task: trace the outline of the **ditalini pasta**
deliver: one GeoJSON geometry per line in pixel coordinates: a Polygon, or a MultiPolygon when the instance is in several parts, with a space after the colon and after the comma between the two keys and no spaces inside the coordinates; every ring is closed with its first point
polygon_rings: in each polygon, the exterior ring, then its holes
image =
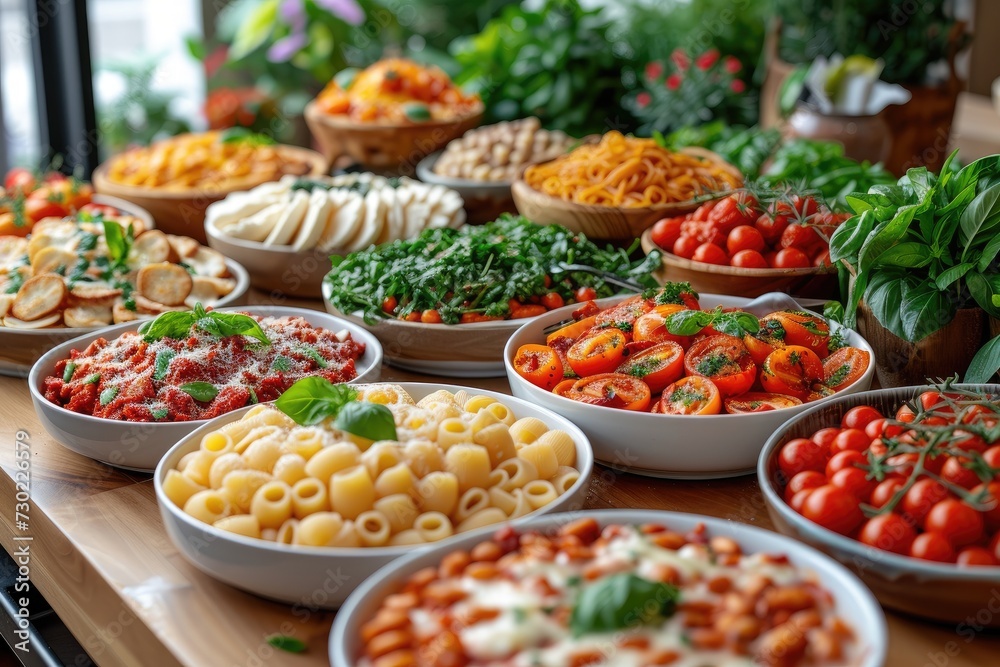
{"type": "MultiPolygon", "coordinates": [[[[444,665],[526,667],[580,667],[591,665],[646,667],[655,665],[708,666],[810,667],[859,664],[865,652],[851,627],[837,615],[834,595],[815,575],[796,566],[785,556],[763,553],[745,554],[733,538],[707,535],[704,525],[684,534],[656,524],[600,526],[592,517],[566,523],[555,533],[530,532],[520,535],[510,526],[499,529],[491,539],[444,556],[438,566],[419,570],[388,595],[359,631],[363,649],[352,662],[361,667],[439,667],[444,665]]],[[[445,524],[446,517],[424,515],[404,539],[417,538],[410,533],[445,524]]],[[[531,497],[549,481],[534,481],[523,491],[531,497]]],[[[466,520],[473,522],[486,513],[504,513],[494,505],[466,520]]]]}
{"type": "Polygon", "coordinates": [[[517,418],[512,408],[491,397],[438,391],[416,402],[397,385],[358,386],[359,399],[389,407],[396,424],[397,439],[371,442],[326,426],[299,426],[272,405],[258,405],[239,419],[202,436],[199,449],[184,456],[162,484],[168,498],[192,517],[231,533],[295,546],[370,547],[405,545],[438,541],[457,533],[523,516],[556,500],[581,478],[576,466],[576,444],[567,431],[551,430],[539,418],[517,418]]]}

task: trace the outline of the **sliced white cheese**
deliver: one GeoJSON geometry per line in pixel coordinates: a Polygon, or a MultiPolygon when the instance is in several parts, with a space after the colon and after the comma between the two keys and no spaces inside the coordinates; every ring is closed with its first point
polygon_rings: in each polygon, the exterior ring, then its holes
{"type": "Polygon", "coordinates": [[[299,251],[314,248],[326,229],[331,216],[332,205],[326,191],[319,189],[315,189],[310,196],[306,216],[291,244],[294,250],[299,251]]]}
{"type": "Polygon", "coordinates": [[[341,192],[343,196],[333,201],[339,201],[336,212],[331,218],[327,229],[319,243],[320,249],[326,252],[345,250],[349,242],[356,236],[363,225],[365,210],[364,199],[356,193],[341,192]]]}
{"type": "Polygon", "coordinates": [[[365,249],[374,243],[379,237],[385,222],[386,207],[378,190],[373,189],[369,191],[365,198],[364,204],[365,208],[364,220],[356,236],[347,244],[346,249],[353,252],[365,249]]]}
{"type": "Polygon", "coordinates": [[[306,190],[298,190],[286,206],[271,232],[264,241],[264,245],[287,245],[294,237],[305,218],[309,206],[310,196],[306,190]]]}

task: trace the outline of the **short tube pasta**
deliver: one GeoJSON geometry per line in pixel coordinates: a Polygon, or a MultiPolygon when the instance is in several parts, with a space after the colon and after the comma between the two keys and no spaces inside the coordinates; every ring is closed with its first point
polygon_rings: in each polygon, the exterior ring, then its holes
{"type": "Polygon", "coordinates": [[[538,472],[533,463],[520,457],[506,460],[499,465],[498,469],[502,470],[507,473],[508,480],[503,490],[511,491],[516,488],[522,488],[525,484],[538,478],[538,472]]]}
{"type": "Polygon", "coordinates": [[[546,480],[536,480],[527,484],[523,489],[524,494],[533,509],[537,509],[546,505],[554,501],[559,495],[552,483],[546,480]]]}
{"type": "Polygon", "coordinates": [[[331,477],[329,492],[331,507],[345,518],[353,519],[366,510],[371,508],[376,498],[374,484],[368,471],[364,466],[359,465],[336,473],[331,477]]]}
{"type": "Polygon", "coordinates": [[[452,472],[436,471],[429,474],[419,481],[417,487],[420,507],[426,511],[437,511],[451,516],[458,504],[459,494],[458,478],[452,472]]]}
{"type": "Polygon", "coordinates": [[[261,486],[253,496],[250,506],[250,513],[257,518],[260,525],[265,528],[278,528],[293,515],[292,489],[288,484],[280,480],[272,480],[261,486]]]}
{"type": "Polygon", "coordinates": [[[294,483],[291,496],[294,516],[300,520],[312,514],[330,509],[327,487],[319,479],[308,477],[294,483]]]}
{"type": "Polygon", "coordinates": [[[411,496],[400,494],[395,494],[374,501],[374,509],[383,514],[388,520],[391,531],[395,533],[410,528],[419,513],[418,509],[411,496]]]}
{"type": "Polygon", "coordinates": [[[510,427],[510,434],[515,443],[524,444],[529,444],[533,442],[549,430],[543,421],[537,418],[531,417],[526,417],[516,420],[510,427]]]}
{"type": "Polygon", "coordinates": [[[429,542],[437,541],[449,537],[454,533],[454,529],[450,520],[445,514],[438,512],[425,512],[417,517],[414,522],[413,527],[420,535],[424,541],[429,542]]]}
{"type": "Polygon", "coordinates": [[[218,491],[210,489],[197,492],[184,503],[184,512],[205,523],[211,524],[232,514],[232,506],[226,496],[218,491]]]}
{"type": "Polygon", "coordinates": [[[188,499],[196,493],[207,488],[198,484],[189,477],[175,470],[171,470],[167,472],[162,485],[164,492],[171,501],[176,505],[183,508],[188,499]]]}
{"type": "Polygon", "coordinates": [[[457,520],[461,522],[478,512],[489,507],[490,502],[488,494],[483,488],[472,488],[467,491],[459,498],[458,505],[454,513],[457,520]]]}
{"type": "Polygon", "coordinates": [[[554,453],[559,466],[573,466],[576,462],[576,446],[574,441],[570,435],[564,431],[560,430],[551,430],[539,436],[535,444],[540,444],[551,447],[554,453]]]}
{"type": "Polygon", "coordinates": [[[231,472],[238,470],[246,470],[248,467],[241,455],[234,452],[228,452],[220,455],[211,462],[208,475],[209,481],[209,486],[214,489],[220,489],[224,478],[231,472]]]}
{"type": "Polygon", "coordinates": [[[471,427],[464,421],[458,418],[448,418],[439,423],[437,434],[437,444],[446,451],[454,445],[470,443],[473,442],[473,435],[471,427]]]}
{"type": "Polygon", "coordinates": [[[308,458],[305,468],[306,472],[309,476],[324,480],[328,480],[337,472],[356,466],[360,462],[361,450],[352,443],[338,443],[328,447],[308,458]]]}
{"type": "Polygon", "coordinates": [[[463,532],[502,522],[507,519],[507,515],[503,511],[496,507],[487,507],[465,518],[457,527],[458,532],[463,532]]]}
{"type": "MultiPolygon", "coordinates": [[[[514,441],[507,426],[499,422],[483,428],[474,434],[473,439],[475,443],[484,447],[488,452],[490,466],[495,467],[500,463],[517,455],[514,441]]],[[[484,411],[485,415],[491,413],[484,411]]]]}
{"type": "Polygon", "coordinates": [[[252,515],[235,515],[219,519],[214,522],[213,526],[222,530],[247,537],[256,538],[261,538],[261,527],[256,517],[252,515]]]}
{"type": "Polygon", "coordinates": [[[473,487],[485,488],[489,486],[489,479],[491,468],[489,454],[484,446],[472,444],[456,444],[447,450],[445,456],[446,469],[455,475],[458,481],[459,490],[463,492],[473,487]]]}
{"type": "Polygon", "coordinates": [[[391,529],[388,520],[385,515],[376,510],[370,510],[361,513],[355,521],[355,527],[359,538],[364,546],[371,547],[383,546],[387,544],[391,536],[391,529]]]}
{"type": "Polygon", "coordinates": [[[535,468],[540,479],[549,479],[554,475],[559,466],[559,462],[552,444],[543,440],[544,436],[531,444],[525,445],[518,450],[518,457],[531,463],[535,468]]]}
{"type": "Polygon", "coordinates": [[[406,463],[401,462],[382,471],[378,476],[374,484],[377,497],[383,497],[395,494],[411,495],[415,493],[416,480],[414,474],[406,463]]]}

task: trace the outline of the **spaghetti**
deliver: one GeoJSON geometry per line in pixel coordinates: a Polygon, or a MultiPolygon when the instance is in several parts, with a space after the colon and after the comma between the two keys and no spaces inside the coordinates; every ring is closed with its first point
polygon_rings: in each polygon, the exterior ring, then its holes
{"type": "Polygon", "coordinates": [[[672,152],[657,144],[655,140],[635,138],[613,131],[604,135],[599,143],[582,145],[569,153],[547,163],[529,167],[524,174],[524,180],[533,188],[548,195],[576,203],[630,208],[645,207],[687,201],[703,194],[733,189],[742,186],[742,179],[733,166],[693,154],[672,152]]]}

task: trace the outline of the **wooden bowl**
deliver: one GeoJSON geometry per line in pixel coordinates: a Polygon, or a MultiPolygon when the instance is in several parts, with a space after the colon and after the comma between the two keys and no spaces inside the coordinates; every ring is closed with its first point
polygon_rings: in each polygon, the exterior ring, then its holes
{"type": "Polygon", "coordinates": [[[495,220],[503,213],[513,213],[517,211],[511,192],[511,182],[477,181],[443,176],[433,171],[434,166],[441,155],[441,151],[437,151],[419,162],[416,167],[416,173],[419,180],[425,183],[445,186],[458,192],[463,198],[468,224],[480,224],[495,220]]]}
{"type": "MultiPolygon", "coordinates": [[[[535,189],[526,183],[522,177],[513,183],[511,190],[518,213],[539,224],[558,224],[574,231],[582,232],[592,240],[623,241],[630,242],[661,218],[681,215],[693,211],[703,203],[729,195],[729,190],[706,194],[690,200],[647,207],[617,207],[579,203],[550,196],[535,189]]],[[[708,159],[742,179],[742,173],[711,151],[691,148],[680,151],[708,159]]]]}
{"type": "MultiPolygon", "coordinates": [[[[260,184],[242,182],[236,187],[223,189],[203,190],[196,188],[176,190],[120,184],[109,179],[107,160],[94,171],[92,178],[95,189],[98,193],[110,195],[133,203],[147,210],[155,219],[157,228],[167,233],[189,236],[205,244],[207,239],[204,229],[205,211],[210,204],[223,199],[232,192],[246,190],[260,184]]],[[[283,145],[276,148],[293,160],[307,164],[310,168],[305,176],[315,177],[327,174],[328,162],[318,153],[308,149],[292,146],[283,145]]]]}
{"type": "MultiPolygon", "coordinates": [[[[788,480],[777,464],[780,448],[790,440],[801,437],[809,438],[818,429],[839,425],[844,413],[858,405],[871,405],[884,414],[893,414],[904,401],[912,400],[931,387],[906,387],[871,391],[835,397],[796,415],[775,431],[763,449],[758,462],[757,475],[769,515],[777,530],[829,554],[855,572],[884,606],[912,615],[953,625],[974,618],[997,598],[996,583],[1000,578],[1000,567],[966,567],[917,559],[877,549],[813,523],[792,509],[783,498],[783,490],[788,480]]],[[[990,613],[988,619],[978,618],[979,625],[995,629],[1000,628],[1000,614],[990,613]]],[[[994,394],[1000,392],[1000,385],[958,385],[994,394]]]]}
{"type": "Polygon", "coordinates": [[[337,158],[347,155],[362,166],[370,169],[411,174],[420,160],[478,125],[483,115],[483,107],[470,114],[451,121],[430,121],[417,124],[395,125],[375,122],[361,123],[346,118],[323,113],[313,100],[305,107],[305,118],[308,126],[327,160],[332,164],[337,158]]]}
{"type": "Polygon", "coordinates": [[[653,273],[654,278],[662,284],[669,281],[690,283],[695,291],[701,293],[723,294],[753,298],[769,292],[781,292],[795,296],[817,298],[838,298],[837,270],[835,266],[785,269],[753,269],[711,264],[685,259],[659,248],[651,239],[652,230],[646,230],[641,237],[641,247],[647,255],[654,249],[661,253],[662,268],[653,273]]]}

